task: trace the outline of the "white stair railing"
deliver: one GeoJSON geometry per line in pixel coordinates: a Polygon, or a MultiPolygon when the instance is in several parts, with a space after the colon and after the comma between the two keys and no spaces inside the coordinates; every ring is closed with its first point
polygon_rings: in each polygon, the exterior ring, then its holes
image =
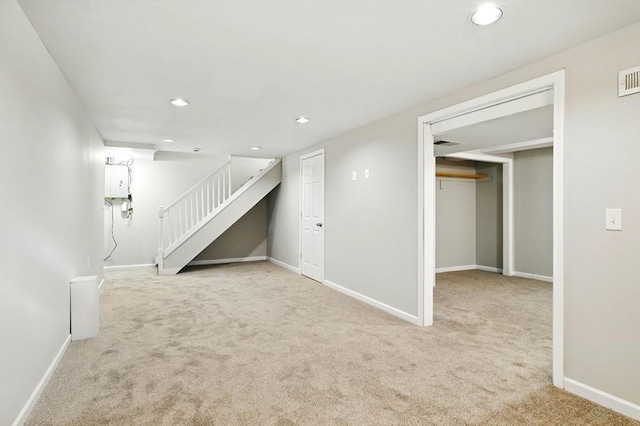
{"type": "Polygon", "coordinates": [[[231,162],[229,161],[202,180],[166,208],[160,207],[159,212],[160,224],[159,228],[160,234],[160,257],[162,258],[164,251],[174,244],[182,241],[202,221],[231,196],[231,162]]]}

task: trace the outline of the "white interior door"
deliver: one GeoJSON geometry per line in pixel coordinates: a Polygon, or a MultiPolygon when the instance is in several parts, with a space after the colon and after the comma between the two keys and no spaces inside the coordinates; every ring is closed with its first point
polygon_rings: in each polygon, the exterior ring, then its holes
{"type": "Polygon", "coordinates": [[[319,282],[323,282],[324,268],[324,151],[320,150],[301,157],[301,234],[300,273],[319,282]]]}

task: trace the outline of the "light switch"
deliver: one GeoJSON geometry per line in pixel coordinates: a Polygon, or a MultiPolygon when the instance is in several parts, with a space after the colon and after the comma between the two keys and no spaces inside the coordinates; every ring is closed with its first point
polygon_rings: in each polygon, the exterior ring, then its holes
{"type": "Polygon", "coordinates": [[[367,179],[368,179],[370,175],[369,170],[370,169],[365,169],[365,170],[364,174],[365,173],[364,177],[367,179]]]}
{"type": "Polygon", "coordinates": [[[605,209],[605,221],[606,219],[605,228],[607,230],[622,230],[622,209],[605,209]]]}
{"type": "Polygon", "coordinates": [[[357,179],[357,173],[356,171],[352,171],[352,181],[356,181],[357,179]]]}

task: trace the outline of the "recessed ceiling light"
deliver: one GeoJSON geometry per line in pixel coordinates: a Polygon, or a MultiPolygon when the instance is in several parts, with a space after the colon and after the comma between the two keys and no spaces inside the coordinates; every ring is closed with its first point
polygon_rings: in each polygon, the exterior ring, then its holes
{"type": "Polygon", "coordinates": [[[163,139],[162,142],[168,143],[172,143],[176,141],[173,139],[163,139]]]}
{"type": "Polygon", "coordinates": [[[499,20],[503,16],[503,11],[499,8],[493,5],[484,5],[477,10],[471,17],[472,23],[482,26],[491,24],[499,20]]]}
{"type": "Polygon", "coordinates": [[[181,98],[170,99],[170,103],[175,106],[182,107],[189,105],[189,101],[185,100],[181,98]]]}
{"type": "Polygon", "coordinates": [[[294,121],[297,123],[302,124],[306,123],[310,121],[309,119],[303,116],[301,116],[294,121]]]}
{"type": "Polygon", "coordinates": [[[257,146],[252,146],[251,145],[250,150],[252,150],[256,151],[261,149],[261,147],[257,146]]]}

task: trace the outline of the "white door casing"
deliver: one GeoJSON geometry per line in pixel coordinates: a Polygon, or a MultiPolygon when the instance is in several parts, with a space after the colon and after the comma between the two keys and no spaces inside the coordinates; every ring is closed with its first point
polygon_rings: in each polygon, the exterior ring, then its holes
{"type": "Polygon", "coordinates": [[[301,209],[300,232],[300,273],[310,278],[322,283],[324,278],[324,168],[324,149],[301,156],[300,160],[301,180],[301,209]]]}
{"type": "MultiPolygon", "coordinates": [[[[513,276],[514,267],[514,176],[513,155],[504,156],[500,156],[489,154],[480,154],[473,152],[462,152],[445,155],[448,158],[454,158],[493,163],[497,163],[502,165],[503,179],[503,250],[503,267],[502,273],[506,276],[513,276]]],[[[532,150],[537,147],[537,141],[531,141],[518,144],[521,147],[530,146],[532,150]]],[[[426,129],[425,134],[430,130],[426,129]]]]}
{"type": "Polygon", "coordinates": [[[433,145],[434,140],[431,130],[431,124],[504,103],[542,91],[553,89],[553,144],[554,148],[553,163],[553,303],[553,384],[558,387],[564,387],[564,194],[564,116],[565,72],[562,70],[425,115],[418,118],[418,200],[418,231],[418,290],[417,295],[418,323],[423,326],[433,325],[433,286],[435,279],[435,204],[435,161],[433,145]]]}

